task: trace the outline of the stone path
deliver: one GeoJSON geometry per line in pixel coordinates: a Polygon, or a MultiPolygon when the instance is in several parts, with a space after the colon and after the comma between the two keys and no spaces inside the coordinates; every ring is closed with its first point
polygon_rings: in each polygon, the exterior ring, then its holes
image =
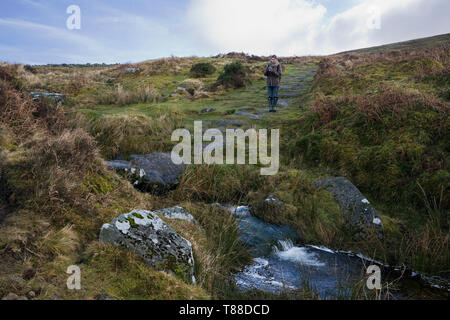
{"type": "Polygon", "coordinates": [[[244,129],[251,127],[257,127],[258,123],[266,121],[278,115],[292,111],[298,110],[300,98],[306,93],[312,82],[317,69],[317,66],[304,66],[298,64],[287,66],[288,72],[282,78],[279,93],[279,99],[277,107],[277,113],[268,113],[267,90],[265,86],[257,87],[254,86],[248,87],[246,91],[251,94],[251,98],[244,94],[242,96],[236,95],[230,96],[227,101],[237,105],[243,106],[237,109],[233,114],[226,115],[222,119],[205,123],[206,128],[217,128],[224,127],[233,128],[238,127],[244,129]]]}

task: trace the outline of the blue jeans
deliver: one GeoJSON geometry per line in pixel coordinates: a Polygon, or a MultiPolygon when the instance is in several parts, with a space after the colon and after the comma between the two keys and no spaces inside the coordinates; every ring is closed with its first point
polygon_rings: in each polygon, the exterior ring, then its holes
{"type": "Polygon", "coordinates": [[[267,86],[268,92],[269,99],[270,98],[278,98],[278,94],[279,88],[278,86],[267,86]]]}

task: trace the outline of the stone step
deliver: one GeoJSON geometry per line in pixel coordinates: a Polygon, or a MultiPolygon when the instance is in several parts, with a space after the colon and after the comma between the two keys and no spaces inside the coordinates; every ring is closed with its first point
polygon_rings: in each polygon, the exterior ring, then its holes
{"type": "Polygon", "coordinates": [[[294,98],[299,97],[302,95],[298,93],[287,93],[285,94],[279,94],[279,97],[282,98],[294,98]]]}

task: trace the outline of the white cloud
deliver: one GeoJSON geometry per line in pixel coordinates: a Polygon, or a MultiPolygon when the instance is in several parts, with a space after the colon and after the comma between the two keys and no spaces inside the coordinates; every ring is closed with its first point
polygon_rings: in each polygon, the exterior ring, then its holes
{"type": "Polygon", "coordinates": [[[367,0],[355,1],[355,5],[349,9],[332,17],[326,16],[327,10],[320,2],[328,5],[330,1],[286,0],[277,1],[269,0],[191,0],[187,15],[192,31],[200,41],[211,53],[216,52],[243,51],[256,54],[265,54],[276,53],[282,55],[327,54],[358,48],[378,45],[450,32],[450,20],[447,16],[450,11],[450,0],[367,0]],[[367,28],[368,21],[373,15],[373,7],[378,8],[381,20],[380,29],[367,28]]]}
{"type": "Polygon", "coordinates": [[[243,51],[261,54],[268,54],[288,50],[290,40],[297,38],[307,38],[314,29],[319,27],[319,23],[326,13],[325,7],[305,0],[229,0],[225,1],[217,0],[192,0],[188,8],[188,22],[202,44],[216,52],[235,51],[243,51]]]}

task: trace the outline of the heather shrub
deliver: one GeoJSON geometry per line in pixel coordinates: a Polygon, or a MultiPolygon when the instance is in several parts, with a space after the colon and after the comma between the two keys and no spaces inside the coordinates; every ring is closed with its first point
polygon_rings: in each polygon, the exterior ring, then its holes
{"type": "Polygon", "coordinates": [[[210,63],[205,63],[197,63],[193,65],[190,71],[193,77],[197,78],[201,78],[215,73],[216,72],[216,68],[210,63]]]}
{"type": "Polygon", "coordinates": [[[234,62],[225,66],[223,72],[221,72],[218,78],[217,83],[222,85],[225,87],[240,88],[245,86],[250,83],[249,75],[247,71],[241,62],[234,62]]]}

